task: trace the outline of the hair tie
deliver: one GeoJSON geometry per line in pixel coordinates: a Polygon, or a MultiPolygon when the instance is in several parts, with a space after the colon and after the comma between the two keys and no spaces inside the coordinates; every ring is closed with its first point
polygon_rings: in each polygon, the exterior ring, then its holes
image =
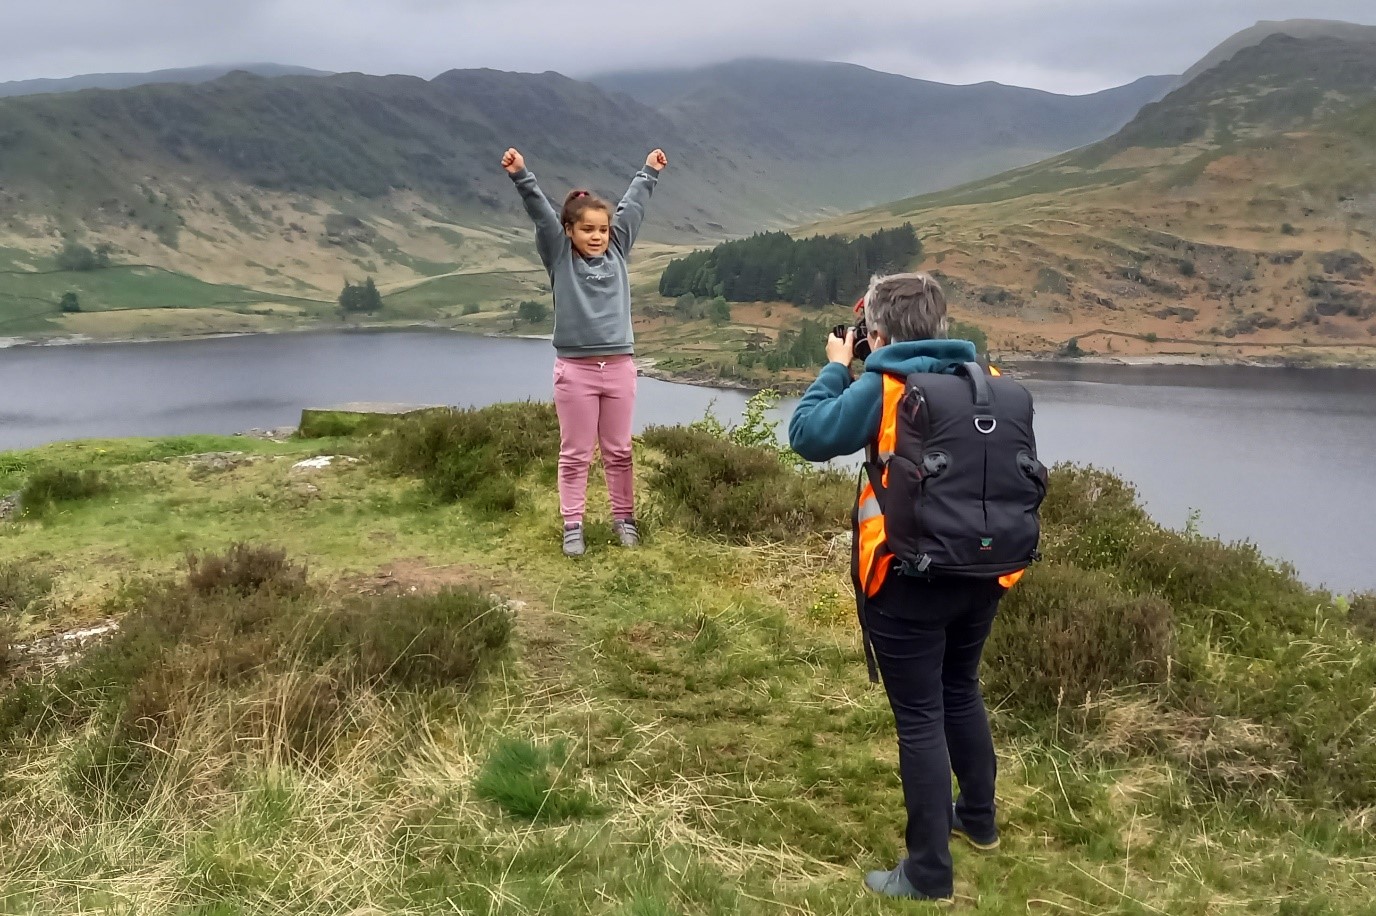
{"type": "Polygon", "coordinates": [[[588,196],[589,192],[585,190],[575,191],[572,199],[579,199],[588,196]]]}

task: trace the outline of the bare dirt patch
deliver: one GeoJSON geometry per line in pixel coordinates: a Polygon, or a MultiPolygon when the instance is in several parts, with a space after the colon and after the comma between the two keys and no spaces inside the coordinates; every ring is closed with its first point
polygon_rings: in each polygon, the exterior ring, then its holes
{"type": "Polygon", "coordinates": [[[456,564],[437,564],[424,556],[393,560],[372,573],[344,579],[341,584],[349,591],[373,595],[396,594],[432,594],[446,587],[469,586],[488,588],[494,585],[493,580],[467,567],[456,564]]]}

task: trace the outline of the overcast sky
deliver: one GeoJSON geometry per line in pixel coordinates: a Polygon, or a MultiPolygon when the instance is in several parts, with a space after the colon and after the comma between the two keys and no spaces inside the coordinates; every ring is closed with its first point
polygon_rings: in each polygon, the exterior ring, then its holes
{"type": "Polygon", "coordinates": [[[1376,24],[1376,0],[853,0],[605,0],[601,3],[533,0],[0,0],[0,81],[115,71],[140,71],[214,63],[268,61],[332,70],[414,74],[429,78],[447,69],[478,67],[531,71],[557,70],[575,77],[616,69],[694,65],[745,56],[839,60],[922,78],[962,84],[987,80],[1077,94],[1126,83],[1146,74],[1180,73],[1230,35],[1262,19],[1325,18],[1376,24]]]}

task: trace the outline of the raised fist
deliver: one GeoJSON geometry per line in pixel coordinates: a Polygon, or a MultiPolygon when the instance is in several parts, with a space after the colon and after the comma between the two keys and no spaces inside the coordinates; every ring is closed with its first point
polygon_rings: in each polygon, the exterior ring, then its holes
{"type": "Polygon", "coordinates": [[[646,161],[646,165],[656,170],[662,170],[667,166],[668,162],[667,158],[662,149],[657,148],[648,154],[646,161]]]}
{"type": "Polygon", "coordinates": [[[513,175],[518,173],[525,168],[525,164],[522,154],[514,148],[508,148],[504,154],[501,161],[501,165],[508,173],[513,175]]]}

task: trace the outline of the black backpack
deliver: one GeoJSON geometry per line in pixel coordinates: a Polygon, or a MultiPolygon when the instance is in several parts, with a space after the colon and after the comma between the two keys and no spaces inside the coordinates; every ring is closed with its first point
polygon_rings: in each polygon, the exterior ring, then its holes
{"type": "Polygon", "coordinates": [[[887,487],[884,483],[884,465],[875,454],[865,466],[884,516],[888,550],[894,555],[892,571],[910,575],[996,578],[1023,569],[1037,558],[1040,532],[1038,513],[1047,489],[1047,471],[1036,455],[1032,396],[1022,384],[1008,377],[987,375],[978,363],[961,364],[956,374],[914,373],[908,376],[897,412],[895,450],[888,462],[887,487]]]}

